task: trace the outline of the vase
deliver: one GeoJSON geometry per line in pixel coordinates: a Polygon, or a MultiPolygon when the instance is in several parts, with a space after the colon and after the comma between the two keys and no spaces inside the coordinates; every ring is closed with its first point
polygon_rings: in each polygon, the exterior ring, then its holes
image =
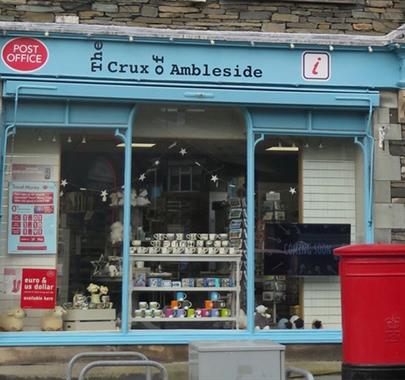
{"type": "Polygon", "coordinates": [[[91,303],[96,304],[97,304],[101,303],[100,296],[100,294],[91,294],[91,303]]]}

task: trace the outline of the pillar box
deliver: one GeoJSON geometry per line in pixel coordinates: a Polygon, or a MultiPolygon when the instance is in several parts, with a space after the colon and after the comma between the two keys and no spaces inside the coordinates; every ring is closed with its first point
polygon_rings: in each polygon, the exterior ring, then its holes
{"type": "Polygon", "coordinates": [[[339,269],[341,285],[343,348],[342,380],[394,380],[405,379],[405,245],[393,244],[367,244],[347,246],[335,249],[334,254],[340,257],[339,269]]]}

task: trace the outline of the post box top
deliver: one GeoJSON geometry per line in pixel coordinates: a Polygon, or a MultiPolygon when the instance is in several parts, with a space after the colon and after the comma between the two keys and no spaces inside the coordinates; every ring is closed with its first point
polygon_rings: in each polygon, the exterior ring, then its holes
{"type": "Polygon", "coordinates": [[[378,243],[376,244],[368,244],[350,245],[341,247],[334,249],[334,255],[339,256],[357,256],[361,257],[374,256],[405,256],[405,244],[388,244],[378,243]]]}

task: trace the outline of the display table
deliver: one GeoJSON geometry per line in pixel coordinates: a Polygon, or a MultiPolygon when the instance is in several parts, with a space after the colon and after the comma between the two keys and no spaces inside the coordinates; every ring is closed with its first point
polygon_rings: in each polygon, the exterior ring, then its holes
{"type": "Polygon", "coordinates": [[[63,328],[67,331],[111,330],[116,330],[116,309],[88,309],[84,310],[80,309],[70,309],[72,310],[67,310],[67,312],[63,319],[64,319],[63,328]]]}

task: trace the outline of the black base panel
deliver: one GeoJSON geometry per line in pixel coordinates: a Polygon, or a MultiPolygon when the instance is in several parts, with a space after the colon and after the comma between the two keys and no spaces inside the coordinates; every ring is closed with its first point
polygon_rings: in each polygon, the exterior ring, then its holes
{"type": "Polygon", "coordinates": [[[393,366],[357,366],[346,364],[342,364],[342,380],[405,380],[405,364],[400,366],[397,365],[393,366]]]}

